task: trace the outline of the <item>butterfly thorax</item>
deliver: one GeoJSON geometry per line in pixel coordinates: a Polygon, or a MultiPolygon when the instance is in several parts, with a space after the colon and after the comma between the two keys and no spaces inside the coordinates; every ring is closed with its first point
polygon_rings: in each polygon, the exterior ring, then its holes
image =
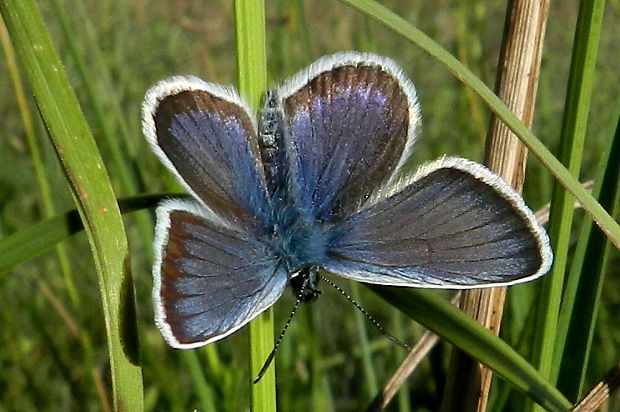
{"type": "MultiPolygon", "coordinates": [[[[297,277],[311,277],[307,285],[311,290],[316,283],[316,270],[310,268],[319,266],[326,254],[326,236],[318,222],[303,210],[290,203],[273,211],[274,225],[270,244],[275,257],[285,268],[291,280],[297,277]]],[[[302,283],[297,286],[291,284],[294,289],[303,290],[302,283]]]]}
{"type": "Polygon", "coordinates": [[[287,179],[286,173],[288,161],[284,145],[283,132],[283,115],[278,105],[276,92],[271,90],[266,93],[265,100],[260,115],[259,137],[258,141],[260,150],[261,160],[264,168],[268,191],[273,196],[277,191],[281,191],[287,179]]]}

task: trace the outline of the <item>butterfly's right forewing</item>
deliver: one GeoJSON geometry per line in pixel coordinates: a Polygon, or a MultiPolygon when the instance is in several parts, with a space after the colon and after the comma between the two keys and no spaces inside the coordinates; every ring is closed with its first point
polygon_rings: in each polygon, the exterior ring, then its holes
{"type": "Polygon", "coordinates": [[[370,54],[346,52],[321,58],[286,82],[278,91],[284,116],[284,135],[290,159],[290,177],[299,207],[309,211],[311,215],[321,221],[336,221],[350,214],[374,192],[394,177],[412,152],[420,117],[415,91],[411,83],[391,60],[370,54]]]}

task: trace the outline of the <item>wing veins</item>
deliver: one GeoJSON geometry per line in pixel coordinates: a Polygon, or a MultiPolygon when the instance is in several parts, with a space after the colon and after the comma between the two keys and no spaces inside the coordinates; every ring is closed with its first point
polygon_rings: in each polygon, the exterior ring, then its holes
{"type": "MultiPolygon", "coordinates": [[[[228,276],[235,271],[247,269],[256,266],[263,266],[267,263],[275,259],[266,259],[261,261],[240,266],[232,267],[220,264],[219,266],[225,267],[231,270],[215,274],[196,275],[192,274],[185,273],[184,276],[196,278],[215,278],[223,276],[228,276]]],[[[198,257],[196,257],[200,260],[205,261],[209,263],[213,263],[213,262],[207,261],[198,257]]],[[[218,265],[216,262],[214,264],[218,265]]]]}
{"type": "MultiPolygon", "coordinates": [[[[237,202],[232,198],[230,193],[220,183],[220,179],[216,179],[211,173],[211,170],[201,163],[195,154],[188,151],[188,155],[193,159],[196,164],[200,165],[203,172],[210,180],[211,184],[212,184],[219,189],[222,194],[223,192],[230,202],[235,203],[237,202]]],[[[187,114],[187,118],[193,123],[197,130],[201,131],[202,136],[206,139],[201,139],[207,142],[208,146],[213,149],[213,154],[220,152],[215,149],[215,145],[210,139],[206,138],[206,131],[197,121],[194,117],[187,114]]],[[[195,136],[178,120],[177,123],[184,133],[197,147],[201,146],[197,136],[195,136]]],[[[212,123],[211,122],[207,122],[213,134],[215,134],[212,123]]],[[[227,164],[227,167],[230,173],[230,165],[227,164]]],[[[212,153],[207,152],[210,158],[212,153]]]]}
{"type": "MultiPolygon", "coordinates": [[[[267,282],[264,283],[263,286],[268,284],[272,281],[276,274],[278,270],[277,266],[273,271],[267,282]]],[[[234,321],[229,324],[234,325],[235,325],[239,319],[241,315],[241,313],[237,313],[234,318],[234,321]]],[[[223,330],[222,326],[224,323],[224,319],[222,319],[219,324],[217,328],[214,330],[219,331],[223,330]]],[[[206,328],[201,330],[200,334],[202,334],[210,328],[206,328]]],[[[203,312],[198,314],[192,315],[189,317],[194,317],[202,314],[206,312],[203,312]]],[[[251,296],[259,292],[258,288],[253,294],[247,296],[251,296]]],[[[225,302],[217,306],[215,307],[219,307],[222,306],[225,302]]],[[[241,299],[236,299],[237,302],[241,299]]],[[[264,286],[262,289],[264,290],[264,286]]]]}
{"type": "MultiPolygon", "coordinates": [[[[363,216],[363,219],[367,220],[380,214],[384,212],[387,209],[379,209],[379,205],[384,201],[386,201],[396,196],[402,195],[405,190],[413,185],[418,182],[413,182],[409,185],[402,188],[399,192],[395,193],[388,197],[381,200],[373,205],[367,209],[362,209],[356,214],[351,217],[353,218],[357,217],[364,212],[369,212],[363,216]]],[[[394,204],[390,204],[390,209],[393,209],[401,205],[406,201],[411,199],[411,196],[402,196],[402,198],[396,201],[394,204]]],[[[453,182],[459,178],[455,176],[452,181],[444,183],[438,191],[442,191],[446,187],[453,182]]],[[[391,223],[389,221],[387,224],[381,225],[380,224],[376,226],[379,229],[383,228],[391,223]]]]}

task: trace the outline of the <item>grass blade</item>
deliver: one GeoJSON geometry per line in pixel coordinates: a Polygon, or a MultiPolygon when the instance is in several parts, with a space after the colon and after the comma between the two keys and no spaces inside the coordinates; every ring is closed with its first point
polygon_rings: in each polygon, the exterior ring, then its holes
{"type": "MultiPolygon", "coordinates": [[[[99,141],[110,155],[109,169],[114,171],[114,175],[118,176],[121,196],[132,195],[140,191],[140,177],[135,174],[130,166],[131,162],[127,154],[128,150],[122,142],[130,139],[129,134],[125,129],[126,120],[120,118],[118,104],[112,104],[113,108],[106,110],[95,89],[97,81],[89,70],[78,50],[78,37],[72,32],[72,28],[64,9],[59,0],[52,0],[50,3],[60,26],[65,41],[68,47],[70,55],[75,65],[85,96],[86,102],[93,109],[95,128],[100,130],[101,136],[99,141]],[[122,125],[114,129],[112,119],[116,120],[115,124],[122,125]],[[120,131],[120,136],[116,135],[116,129],[120,131]]],[[[140,234],[142,242],[146,245],[150,244],[153,234],[153,227],[148,214],[135,214],[135,222],[140,234]]],[[[97,50],[99,45],[91,45],[92,54],[98,58],[97,66],[104,71],[106,66],[101,59],[97,50]]],[[[114,86],[109,80],[106,84],[106,89],[113,93],[114,86]]],[[[144,251],[150,255],[152,250],[148,246],[144,251]]],[[[76,6],[79,11],[84,5],[80,4],[76,6]]],[[[105,81],[109,76],[103,75],[102,77],[105,81]]]]}
{"type": "Polygon", "coordinates": [[[214,400],[215,398],[212,387],[209,386],[203,373],[203,370],[198,356],[197,351],[183,351],[181,355],[187,366],[192,377],[192,379],[197,396],[200,401],[201,411],[208,412],[213,412],[217,411],[214,400]]]}
{"type": "MultiPolygon", "coordinates": [[[[525,0],[518,2],[509,2],[506,16],[496,84],[497,94],[524,123],[528,128],[532,126],[542,51],[549,1],[525,0]]],[[[447,386],[450,390],[444,391],[443,410],[450,410],[456,407],[471,411],[481,411],[487,408],[492,378],[490,370],[481,366],[458,351],[453,351],[450,364],[451,368],[447,386]]],[[[485,164],[507,182],[518,193],[522,192],[527,156],[527,149],[497,117],[493,117],[487,135],[485,150],[485,164]]],[[[503,314],[507,288],[485,288],[464,291],[460,306],[462,310],[495,334],[499,334],[503,314]]]]}
{"type": "Polygon", "coordinates": [[[446,301],[439,298],[435,292],[427,290],[390,287],[369,286],[371,290],[402,311],[407,315],[488,366],[517,388],[526,393],[540,405],[551,411],[565,411],[571,406],[567,399],[556,389],[526,361],[501,339],[493,335],[482,326],[446,301]]]}
{"type": "MultiPolygon", "coordinates": [[[[49,218],[55,215],[55,209],[52,197],[52,191],[51,186],[38,145],[36,137],[31,114],[28,107],[23,87],[13,49],[11,45],[9,36],[3,21],[0,21],[0,36],[12,82],[14,86],[16,98],[20,111],[24,128],[24,134],[26,139],[37,181],[39,188],[42,205],[43,217],[49,218]]],[[[65,286],[72,303],[75,307],[79,304],[79,300],[72,274],[68,256],[64,245],[58,245],[56,251],[59,267],[64,279],[65,286]]]]}
{"type": "MultiPolygon", "coordinates": [[[[359,390],[358,396],[365,397],[370,400],[379,389],[377,373],[373,364],[372,357],[373,353],[369,341],[367,328],[368,320],[361,311],[352,306],[353,314],[356,326],[358,342],[361,353],[361,361],[365,378],[365,388],[359,390]]],[[[360,303],[361,301],[360,286],[357,282],[353,282],[350,286],[351,296],[355,302],[360,303]]]]}
{"type": "MultiPolygon", "coordinates": [[[[84,229],[78,210],[74,209],[65,213],[42,221],[30,227],[0,239],[0,274],[10,270],[20,264],[28,261],[48,251],[60,242],[84,229]]],[[[151,195],[137,196],[118,200],[121,213],[125,213],[154,207],[161,201],[171,197],[180,197],[180,195],[151,195]]]]}
{"type": "MultiPolygon", "coordinates": [[[[263,0],[236,0],[234,4],[237,49],[238,71],[238,84],[241,95],[245,96],[253,108],[258,108],[266,87],[267,75],[266,66],[265,13],[263,0]]],[[[250,371],[250,381],[257,377],[274,344],[273,327],[273,310],[270,308],[249,324],[250,371]]],[[[251,391],[252,412],[276,411],[275,374],[275,363],[274,361],[260,381],[252,386],[251,391]]]]}
{"type": "MultiPolygon", "coordinates": [[[[558,387],[570,400],[577,400],[583,393],[588,362],[589,358],[605,272],[610,249],[603,234],[588,221],[583,224],[564,293],[558,326],[554,361],[555,373],[559,374],[558,387]]],[[[620,208],[620,146],[620,113],[616,130],[600,160],[599,172],[596,178],[593,193],[604,207],[614,216],[620,208]]]]}
{"type": "MultiPolygon", "coordinates": [[[[560,158],[573,176],[578,177],[580,168],[594,78],[594,73],[602,20],[604,1],[600,0],[581,1],[577,24],[573,53],[560,143],[560,158]]],[[[557,326],[567,261],[574,209],[573,200],[562,186],[556,182],[552,197],[549,230],[551,245],[555,255],[552,270],[542,281],[538,302],[538,310],[535,327],[532,358],[539,371],[554,382],[560,364],[553,365],[557,326]]]]}
{"type": "Polygon", "coordinates": [[[43,23],[39,10],[33,0],[0,0],[0,9],[19,58],[28,78],[38,106],[66,175],[82,220],[86,227],[99,279],[100,290],[105,319],[114,395],[114,405],[117,410],[142,410],[143,394],[141,370],[138,364],[138,354],[132,281],[125,233],[116,201],[105,169],[89,128],[85,120],[43,23]]]}

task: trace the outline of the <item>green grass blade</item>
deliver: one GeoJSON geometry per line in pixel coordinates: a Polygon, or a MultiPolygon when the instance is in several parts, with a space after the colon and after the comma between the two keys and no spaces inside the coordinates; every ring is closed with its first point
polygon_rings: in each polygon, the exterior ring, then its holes
{"type": "MultiPolygon", "coordinates": [[[[575,401],[583,395],[585,379],[599,305],[600,297],[610,249],[604,236],[588,221],[583,224],[573,259],[573,263],[564,293],[558,326],[558,334],[554,364],[558,378],[558,387],[570,399],[575,401]]],[[[592,192],[602,205],[614,216],[620,208],[620,136],[620,112],[615,134],[609,141],[609,145],[601,157],[599,169],[592,192]]]]}
{"type": "MultiPolygon", "coordinates": [[[[591,96],[594,82],[594,74],[603,14],[604,0],[581,1],[579,11],[565,108],[560,145],[560,158],[574,176],[579,176],[591,96]]],[[[560,363],[553,364],[553,351],[556,345],[556,333],[570,241],[571,228],[574,212],[573,200],[560,184],[555,183],[551,205],[551,213],[549,223],[549,236],[555,257],[552,270],[542,281],[538,304],[538,315],[536,320],[534,341],[532,345],[534,352],[532,357],[540,372],[554,382],[557,375],[560,363]]]]}
{"type": "MultiPolygon", "coordinates": [[[[266,64],[265,13],[263,0],[236,0],[234,4],[238,70],[238,85],[240,93],[247,98],[252,108],[259,107],[266,85],[267,77],[266,64]]],[[[252,381],[257,376],[274,345],[273,326],[273,309],[269,309],[249,324],[250,373],[252,381]]],[[[252,385],[251,392],[252,412],[276,411],[275,375],[275,361],[257,384],[252,385]]]]}
{"type": "MultiPolygon", "coordinates": [[[[575,38],[560,144],[560,158],[573,176],[578,177],[580,169],[590,103],[594,80],[594,74],[603,13],[604,0],[581,1],[575,38]]],[[[562,186],[556,182],[552,197],[549,227],[549,234],[554,255],[554,262],[551,272],[542,279],[540,293],[538,299],[538,313],[536,319],[532,358],[539,371],[554,383],[558,372],[559,364],[552,365],[554,356],[553,352],[556,345],[556,333],[570,241],[571,228],[574,212],[573,200],[562,186]]]]}
{"type": "MultiPolygon", "coordinates": [[[[95,87],[97,80],[89,70],[78,50],[78,44],[79,38],[72,31],[71,25],[60,1],[52,0],[50,3],[58,21],[71,57],[75,65],[81,85],[85,92],[86,101],[93,111],[96,128],[100,131],[101,135],[98,141],[104,147],[110,155],[110,162],[109,167],[119,179],[121,196],[128,196],[139,192],[139,178],[133,173],[130,160],[127,156],[127,148],[121,142],[130,138],[125,126],[116,128],[122,133],[118,136],[112,122],[113,118],[117,124],[123,125],[127,122],[123,119],[118,119],[118,104],[115,110],[106,110],[98,97],[95,87]]],[[[134,215],[135,220],[141,239],[145,245],[150,245],[153,235],[153,230],[151,220],[148,215],[144,213],[134,215]]],[[[95,52],[100,45],[91,45],[90,50],[98,57],[100,53],[95,52]]],[[[98,58],[98,67],[103,70],[106,66],[101,58],[98,58]]],[[[106,85],[106,90],[114,90],[114,86],[109,81],[106,85]]],[[[145,248],[147,254],[151,254],[151,247],[145,248]]],[[[77,10],[83,9],[83,5],[77,5],[77,10]]],[[[105,79],[110,76],[101,76],[105,79]]]]}
{"type": "MultiPolygon", "coordinates": [[[[368,320],[358,309],[352,306],[350,310],[354,310],[354,316],[358,337],[358,344],[361,351],[361,358],[365,383],[365,390],[360,389],[358,396],[363,399],[372,399],[379,390],[379,386],[377,374],[372,359],[373,352],[370,346],[367,330],[368,320]]],[[[356,282],[351,282],[350,289],[353,300],[359,303],[361,302],[360,285],[356,282]]]]}
{"type": "MultiPolygon", "coordinates": [[[[45,166],[36,136],[31,114],[29,110],[17,64],[16,59],[4,21],[0,17],[0,36],[12,82],[14,86],[16,97],[22,118],[24,132],[40,193],[44,218],[52,218],[55,214],[55,207],[53,199],[49,173],[45,170],[45,166]]],[[[76,288],[66,247],[58,242],[55,246],[60,271],[63,275],[65,288],[74,310],[78,311],[81,307],[81,300],[76,288]]],[[[99,385],[96,360],[94,359],[91,339],[85,328],[78,328],[76,337],[81,347],[84,361],[84,367],[94,372],[90,374],[95,387],[99,385]]],[[[99,401],[99,407],[103,410],[110,410],[111,406],[105,396],[100,396],[99,401]]],[[[41,291],[49,291],[45,294],[51,302],[56,302],[55,307],[62,307],[60,301],[45,287],[41,291]]],[[[24,243],[20,242],[9,249],[9,253],[14,254],[24,243]]],[[[25,244],[30,245],[29,239],[25,239],[25,244]]],[[[76,220],[80,219],[76,210],[76,220]]],[[[49,233],[45,232],[44,237],[49,233]]],[[[44,285],[44,281],[39,284],[44,285]]]]}
{"type": "MultiPolygon", "coordinates": [[[[52,191],[48,173],[46,172],[43,160],[38,145],[35,133],[31,114],[27,104],[25,94],[14,53],[6,27],[3,21],[0,21],[0,36],[8,68],[15,91],[15,94],[21,115],[25,138],[27,143],[36,177],[39,188],[42,205],[43,216],[49,218],[55,215],[55,209],[52,197],[52,191]]],[[[72,303],[75,307],[79,304],[79,300],[72,274],[66,249],[63,245],[57,245],[56,251],[59,267],[64,279],[65,286],[72,303]]]]}
{"type": "Polygon", "coordinates": [[[66,175],[83,222],[86,227],[98,275],[105,320],[115,405],[116,410],[142,411],[143,401],[142,375],[138,362],[137,337],[132,283],[128,252],[124,229],[116,201],[106,172],[90,131],[49,37],[36,4],[31,0],[0,0],[0,8],[16,51],[30,84],[38,106],[66,175]]]}
{"type": "Polygon", "coordinates": [[[584,209],[591,217],[615,246],[620,250],[620,226],[601,206],[579,182],[544,145],[501,101],[480,79],[440,45],[408,22],[388,9],[373,0],[340,0],[344,3],[370,16],[409,41],[415,44],[440,62],[454,74],[456,78],[475,91],[493,112],[520,138],[530,151],[575,198],[582,204],[584,209]]]}
{"type": "Polygon", "coordinates": [[[212,388],[206,381],[198,355],[198,351],[182,351],[181,355],[187,366],[193,382],[196,394],[200,402],[201,409],[199,410],[206,412],[216,412],[217,410],[214,401],[215,396],[212,388]]]}
{"type": "Polygon", "coordinates": [[[435,292],[429,290],[388,287],[369,286],[371,290],[402,311],[407,315],[488,366],[517,388],[526,393],[540,405],[551,411],[565,411],[571,406],[567,399],[542,376],[524,359],[501,339],[493,335],[486,329],[448,302],[439,298],[435,292]]]}
{"type": "MultiPolygon", "coordinates": [[[[47,219],[27,228],[0,239],[0,274],[8,271],[20,264],[28,261],[48,251],[60,242],[84,229],[78,210],[74,209],[63,214],[47,219]]],[[[118,200],[121,213],[125,213],[154,207],[160,202],[172,196],[179,197],[179,196],[165,194],[163,195],[146,195],[127,198],[118,200]]]]}

